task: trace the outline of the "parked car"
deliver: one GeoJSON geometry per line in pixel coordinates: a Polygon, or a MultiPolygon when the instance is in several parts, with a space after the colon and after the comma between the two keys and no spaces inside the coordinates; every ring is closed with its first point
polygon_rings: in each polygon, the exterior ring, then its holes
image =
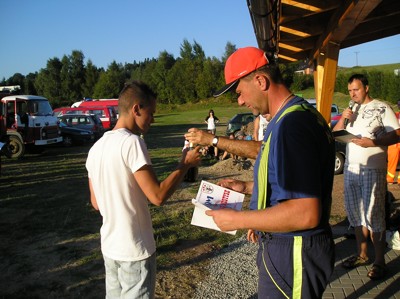
{"type": "Polygon", "coordinates": [[[102,122],[103,126],[105,130],[109,130],[113,129],[117,121],[117,114],[113,106],[81,106],[77,107],[63,107],[54,109],[53,112],[55,116],[60,117],[65,114],[96,114],[102,122]]]}
{"type": "MultiPolygon", "coordinates": [[[[341,115],[341,114],[339,110],[339,106],[338,108],[337,104],[332,103],[331,108],[331,124],[330,124],[332,128],[336,125],[337,121],[340,119],[341,115]]],[[[308,102],[316,108],[316,99],[306,99],[308,102]]]]}
{"type": "Polygon", "coordinates": [[[336,153],[335,162],[335,166],[334,171],[335,175],[342,174],[344,169],[345,160],[346,154],[346,144],[338,141],[335,141],[336,153]]]}
{"type": "Polygon", "coordinates": [[[335,116],[331,117],[331,121],[330,125],[332,129],[337,123],[341,117],[342,114],[338,114],[335,116]]]}
{"type": "Polygon", "coordinates": [[[94,133],[91,131],[72,126],[67,126],[64,122],[60,122],[59,124],[59,128],[61,132],[61,136],[63,137],[63,142],[64,146],[81,145],[85,143],[93,142],[95,139],[94,133]]]}
{"type": "Polygon", "coordinates": [[[257,117],[250,112],[248,113],[241,113],[237,114],[230,119],[227,125],[226,131],[226,135],[228,136],[235,133],[240,130],[242,126],[247,125],[247,124],[253,122],[255,119],[257,117]]]}
{"type": "Polygon", "coordinates": [[[97,115],[91,114],[66,114],[60,117],[59,118],[61,124],[61,122],[69,126],[76,127],[93,132],[94,136],[95,136],[95,140],[99,139],[104,133],[104,128],[101,121],[98,117],[97,115]]]}

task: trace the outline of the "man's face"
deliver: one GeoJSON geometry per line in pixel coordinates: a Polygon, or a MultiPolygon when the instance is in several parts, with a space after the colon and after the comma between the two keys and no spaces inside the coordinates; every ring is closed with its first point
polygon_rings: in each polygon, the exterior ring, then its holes
{"type": "Polygon", "coordinates": [[[263,111],[267,108],[262,106],[263,103],[267,103],[263,97],[258,85],[257,84],[255,76],[250,76],[252,77],[247,77],[240,79],[239,83],[236,89],[237,99],[239,106],[245,106],[251,110],[254,115],[258,115],[260,113],[267,113],[270,111],[263,111]]]}
{"type": "Polygon", "coordinates": [[[348,87],[349,94],[352,100],[358,104],[362,104],[365,100],[367,95],[368,90],[368,86],[364,87],[361,81],[356,79],[357,80],[353,80],[350,84],[349,82],[348,87]]]}

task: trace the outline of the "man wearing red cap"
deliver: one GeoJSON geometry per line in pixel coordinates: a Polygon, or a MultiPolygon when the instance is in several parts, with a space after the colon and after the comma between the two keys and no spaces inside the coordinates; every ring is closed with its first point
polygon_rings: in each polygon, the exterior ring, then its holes
{"type": "Polygon", "coordinates": [[[250,182],[227,179],[220,181],[219,185],[242,193],[251,194],[250,211],[236,211],[229,209],[206,211],[207,215],[212,216],[215,222],[222,231],[241,229],[248,229],[248,240],[259,243],[257,262],[259,271],[258,298],[321,298],[328,282],[334,266],[334,245],[329,222],[334,171],[335,149],[334,141],[328,125],[321,115],[303,99],[293,95],[284,84],[277,64],[270,62],[261,50],[251,47],[239,49],[228,58],[225,68],[226,85],[214,95],[219,96],[228,91],[235,91],[238,96],[238,105],[247,107],[256,115],[270,114],[272,118],[268,125],[262,142],[254,141],[241,141],[215,136],[194,128],[190,128],[185,138],[197,144],[212,144],[223,150],[242,156],[253,158],[257,157],[254,167],[254,181],[250,182]]]}

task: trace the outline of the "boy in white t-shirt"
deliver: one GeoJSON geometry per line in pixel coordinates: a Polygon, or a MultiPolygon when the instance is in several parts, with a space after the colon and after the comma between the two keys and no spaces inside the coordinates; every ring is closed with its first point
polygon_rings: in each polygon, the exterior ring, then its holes
{"type": "Polygon", "coordinates": [[[154,121],[154,115],[156,107],[156,96],[147,85],[141,82],[135,81],[124,87],[119,96],[119,118],[113,130],[107,132],[90,149],[86,163],[88,172],[90,193],[92,206],[101,213],[103,220],[100,232],[101,236],[101,248],[105,263],[106,277],[106,298],[155,298],[155,284],[156,266],[155,253],[156,249],[151,218],[148,206],[149,201],[153,204],[159,206],[165,202],[174,192],[190,167],[198,166],[200,160],[199,147],[192,151],[183,151],[182,158],[177,168],[161,184],[157,179],[144,141],[139,135],[146,133],[154,121]]]}

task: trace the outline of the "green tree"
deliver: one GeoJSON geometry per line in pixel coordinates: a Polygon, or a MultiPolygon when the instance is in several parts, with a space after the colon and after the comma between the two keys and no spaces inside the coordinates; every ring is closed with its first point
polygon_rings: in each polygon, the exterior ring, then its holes
{"type": "Polygon", "coordinates": [[[66,106],[69,101],[73,86],[72,79],[73,81],[71,70],[71,64],[68,56],[64,55],[61,60],[62,65],[60,73],[61,85],[61,93],[63,97],[59,104],[61,106],[66,106]]]}
{"type": "Polygon", "coordinates": [[[100,74],[99,80],[96,84],[94,91],[93,98],[117,98],[124,85],[125,81],[124,71],[123,70],[122,65],[117,63],[114,60],[109,66],[106,72],[100,74]]]}
{"type": "Polygon", "coordinates": [[[337,92],[340,92],[346,94],[348,93],[348,86],[347,82],[348,80],[347,75],[344,75],[346,74],[339,72],[341,73],[337,73],[335,88],[336,93],[337,92]]]}
{"type": "Polygon", "coordinates": [[[225,46],[225,51],[223,56],[222,57],[222,64],[225,64],[226,61],[230,55],[234,53],[237,49],[236,45],[228,41],[225,46]]]}
{"type": "Polygon", "coordinates": [[[37,95],[37,92],[34,85],[37,75],[37,73],[30,73],[26,76],[25,77],[24,82],[24,86],[23,93],[26,94],[37,95]]]}
{"type": "Polygon", "coordinates": [[[14,75],[7,80],[6,85],[8,86],[19,85],[21,88],[21,90],[24,90],[24,81],[25,77],[20,73],[15,73],[14,75]]]}
{"type": "Polygon", "coordinates": [[[391,73],[386,73],[384,74],[383,75],[383,89],[385,92],[384,99],[394,104],[397,104],[400,99],[400,76],[397,76],[391,73]]]}
{"type": "Polygon", "coordinates": [[[369,95],[374,98],[378,98],[383,99],[385,98],[385,92],[382,87],[383,87],[383,76],[382,72],[374,71],[370,71],[372,72],[366,73],[366,74],[369,84],[369,95]]]}
{"type": "Polygon", "coordinates": [[[99,79],[100,75],[100,70],[94,65],[90,59],[89,59],[86,65],[85,72],[85,78],[82,91],[83,97],[88,97],[92,98],[94,94],[94,90],[95,86],[99,79]]]}
{"type": "Polygon", "coordinates": [[[171,94],[170,89],[167,83],[167,79],[168,73],[171,69],[175,63],[175,60],[172,54],[170,54],[166,51],[162,51],[164,52],[160,52],[158,59],[156,63],[154,71],[152,75],[154,83],[156,87],[155,89],[158,95],[158,99],[159,99],[161,103],[165,103],[170,104],[172,99],[170,98],[171,94]]]}
{"type": "Polygon", "coordinates": [[[215,58],[207,58],[204,62],[203,66],[203,70],[197,78],[196,82],[196,86],[197,94],[199,98],[206,98],[211,97],[216,90],[222,86],[219,83],[219,77],[222,71],[221,63],[218,59],[214,57],[215,58]]]}
{"type": "Polygon", "coordinates": [[[61,73],[62,64],[58,57],[47,60],[46,68],[40,70],[34,84],[37,91],[39,95],[45,96],[49,101],[53,107],[59,107],[62,101],[61,84],[60,71],[61,73]]]}

